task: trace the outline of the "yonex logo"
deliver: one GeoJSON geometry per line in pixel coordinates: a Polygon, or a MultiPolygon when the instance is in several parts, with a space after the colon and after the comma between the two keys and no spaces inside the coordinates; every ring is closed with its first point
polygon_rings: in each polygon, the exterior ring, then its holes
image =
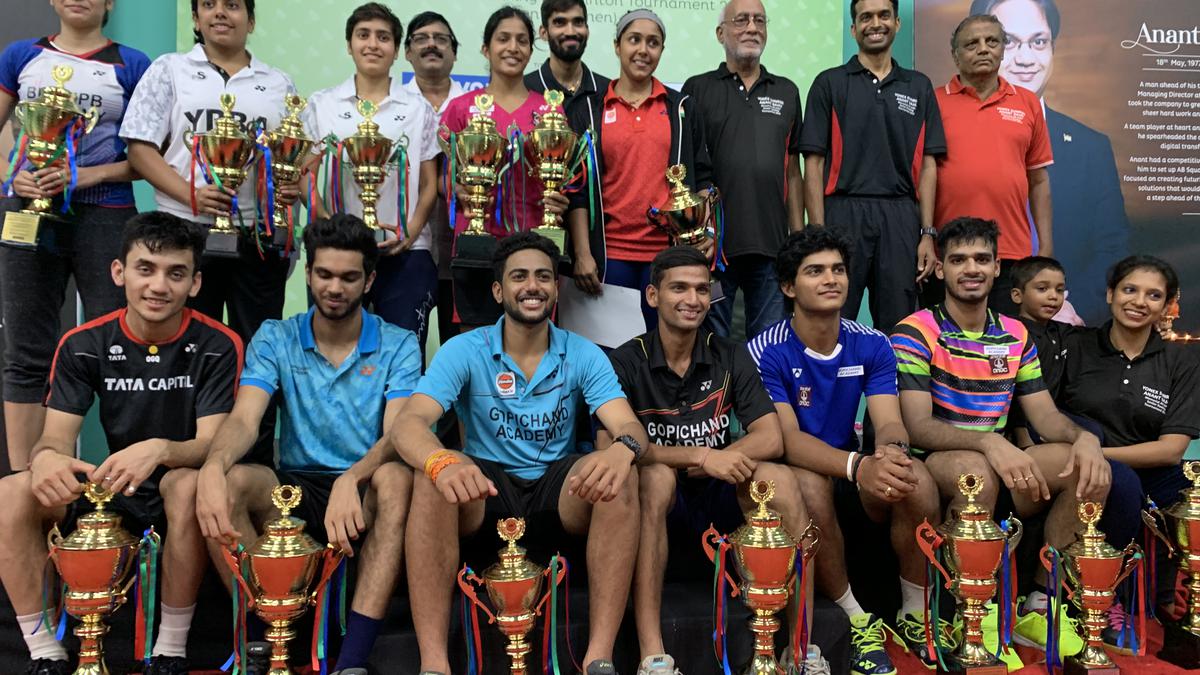
{"type": "Polygon", "coordinates": [[[265,92],[267,88],[263,85],[255,85],[254,89],[257,91],[261,92],[265,92]]]}
{"type": "Polygon", "coordinates": [[[793,377],[797,379],[801,377],[803,370],[802,368],[793,367],[792,370],[793,377]]]}

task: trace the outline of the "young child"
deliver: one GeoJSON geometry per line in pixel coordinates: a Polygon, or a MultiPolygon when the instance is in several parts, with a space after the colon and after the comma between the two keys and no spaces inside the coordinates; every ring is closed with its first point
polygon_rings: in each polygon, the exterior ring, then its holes
{"type": "MultiPolygon", "coordinates": [[[[1019,308],[1019,319],[1025,324],[1034,340],[1041,366],[1042,378],[1050,394],[1057,402],[1066,353],[1066,338],[1077,327],[1052,319],[1063,307],[1066,295],[1066,277],[1061,264],[1053,258],[1042,256],[1030,256],[1016,262],[1011,270],[1011,299],[1019,308]]],[[[1019,406],[1014,406],[1009,418],[1009,425],[1015,444],[1019,447],[1028,447],[1036,442],[1036,432],[1032,436],[1019,406]]]]}

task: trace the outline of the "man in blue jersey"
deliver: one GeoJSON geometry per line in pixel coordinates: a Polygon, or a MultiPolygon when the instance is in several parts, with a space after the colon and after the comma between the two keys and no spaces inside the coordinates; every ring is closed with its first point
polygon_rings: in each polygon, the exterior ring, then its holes
{"type": "Polygon", "coordinates": [[[814,227],[790,235],[777,257],[776,271],[782,291],[792,302],[793,318],[776,323],[751,341],[749,348],[778,413],[783,433],[787,462],[796,467],[806,508],[822,532],[822,550],[816,558],[816,586],[846,611],[851,621],[851,672],[860,675],[882,675],[896,672],[884,648],[886,629],[881,618],[862,609],[849,586],[838,514],[852,499],[874,523],[890,523],[891,544],[899,559],[902,604],[896,623],[904,639],[928,665],[935,663],[936,655],[926,653],[923,611],[924,560],[912,532],[925,518],[936,523],[940,519],[937,487],[922,462],[910,456],[898,400],[895,358],[885,334],[840,316],[849,286],[849,244],[827,228],[814,227]],[[860,449],[853,425],[863,395],[877,434],[874,449],[860,449]]]}
{"type": "Polygon", "coordinates": [[[638,474],[630,469],[648,448],[647,435],[622,392],[610,362],[596,345],[554,326],[549,319],[557,300],[558,250],[548,239],[527,231],[501,240],[493,256],[493,298],[504,307],[498,322],[454,337],[440,349],[393,428],[392,441],[406,463],[416,468],[408,536],[408,585],[423,674],[440,675],[450,672],[447,640],[455,572],[460,560],[458,537],[493,527],[498,518],[519,516],[560,527],[570,534],[587,534],[587,564],[589,576],[589,640],[583,662],[586,675],[613,675],[612,653],[626,606],[638,546],[638,474]],[[584,401],[614,441],[587,454],[575,454],[576,426],[588,422],[576,413],[584,401]],[[429,429],[453,405],[466,431],[463,453],[444,449],[429,429]]]}

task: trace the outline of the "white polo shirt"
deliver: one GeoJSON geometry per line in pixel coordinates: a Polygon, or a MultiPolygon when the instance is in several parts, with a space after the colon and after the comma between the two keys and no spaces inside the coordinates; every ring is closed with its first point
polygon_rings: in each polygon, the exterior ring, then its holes
{"type": "MultiPolygon", "coordinates": [[[[210,131],[221,114],[219,98],[224,92],[236,96],[233,114],[243,124],[249,123],[248,134],[261,122],[268,130],[276,127],[286,113],[284,97],[296,91],[292,80],[283,72],[262,62],[252,55],[249,65],[226,79],[217,67],[209,62],[202,45],[197,44],[190,52],[165,54],[154,61],[137,86],[127,109],[120,133],[123,139],[144,141],[165,148],[164,159],[184,180],[191,181],[191,153],[184,141],[186,129],[198,133],[210,131]]],[[[202,223],[212,223],[213,216],[193,214],[190,204],[178,202],[157,190],[155,196],[158,208],[183,218],[202,223]]],[[[257,171],[252,169],[239,189],[238,204],[244,221],[249,225],[256,219],[254,192],[257,171]]],[[[305,112],[305,127],[312,136],[311,119],[305,112]]],[[[205,184],[197,171],[197,188],[205,184]]]]}
{"type": "MultiPolygon", "coordinates": [[[[437,118],[428,102],[422,97],[411,93],[394,76],[388,96],[381,102],[373,119],[379,126],[379,133],[395,142],[407,137],[407,182],[408,216],[410,223],[416,209],[419,185],[420,162],[436,158],[440,151],[436,142],[437,118]]],[[[323,138],[331,134],[338,139],[344,139],[354,135],[363,118],[357,111],[358,100],[354,75],[339,85],[316,92],[310,97],[308,109],[312,114],[318,137],[323,138]]],[[[377,212],[380,223],[392,225],[398,224],[398,179],[396,167],[393,162],[388,168],[387,177],[379,189],[377,212]]],[[[344,205],[347,212],[362,216],[359,186],[350,175],[347,162],[343,183],[344,205]]],[[[427,223],[414,243],[412,249],[428,250],[431,244],[433,223],[427,223]]],[[[343,161],[348,162],[348,156],[344,154],[343,161]]]]}
{"type": "MultiPolygon", "coordinates": [[[[445,199],[439,197],[430,213],[426,230],[439,232],[433,228],[440,228],[445,231],[450,231],[447,206],[445,199]]],[[[459,82],[451,80],[448,95],[439,108],[433,112],[436,120],[440,120],[443,113],[451,101],[463,94],[465,90],[459,82]]],[[[432,111],[432,106],[422,93],[414,76],[402,87],[423,102],[432,111]]],[[[440,261],[444,258],[447,266],[449,261],[449,241],[454,238],[450,236],[443,239],[441,245],[447,251],[440,251],[435,255],[435,259],[440,261]]]]}

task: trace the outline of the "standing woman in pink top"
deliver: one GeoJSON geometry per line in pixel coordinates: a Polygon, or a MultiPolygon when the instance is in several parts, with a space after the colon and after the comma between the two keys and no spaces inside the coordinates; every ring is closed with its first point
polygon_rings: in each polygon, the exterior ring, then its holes
{"type": "MultiPolygon", "coordinates": [[[[526,89],[523,78],[531,57],[534,32],[532,21],[524,11],[512,6],[503,6],[492,13],[485,25],[481,52],[489,64],[490,79],[485,91],[495,99],[489,114],[500,133],[511,139],[515,130],[527,135],[535,126],[535,116],[544,106],[544,96],[526,89]]],[[[569,202],[563,194],[554,194],[543,201],[543,186],[538,178],[529,176],[523,165],[515,164],[506,170],[502,179],[507,184],[502,192],[499,223],[496,219],[496,208],[490,208],[485,228],[497,238],[539,226],[544,209],[561,216],[569,202]]],[[[491,295],[492,274],[489,260],[477,267],[454,266],[455,321],[465,328],[493,323],[500,317],[501,309],[491,295]]],[[[448,105],[440,120],[447,131],[456,133],[462,131],[476,112],[475,97],[483,92],[474,90],[455,98],[448,105]]],[[[456,184],[455,189],[460,205],[453,225],[456,236],[466,229],[467,221],[462,206],[464,190],[456,184]]]]}

